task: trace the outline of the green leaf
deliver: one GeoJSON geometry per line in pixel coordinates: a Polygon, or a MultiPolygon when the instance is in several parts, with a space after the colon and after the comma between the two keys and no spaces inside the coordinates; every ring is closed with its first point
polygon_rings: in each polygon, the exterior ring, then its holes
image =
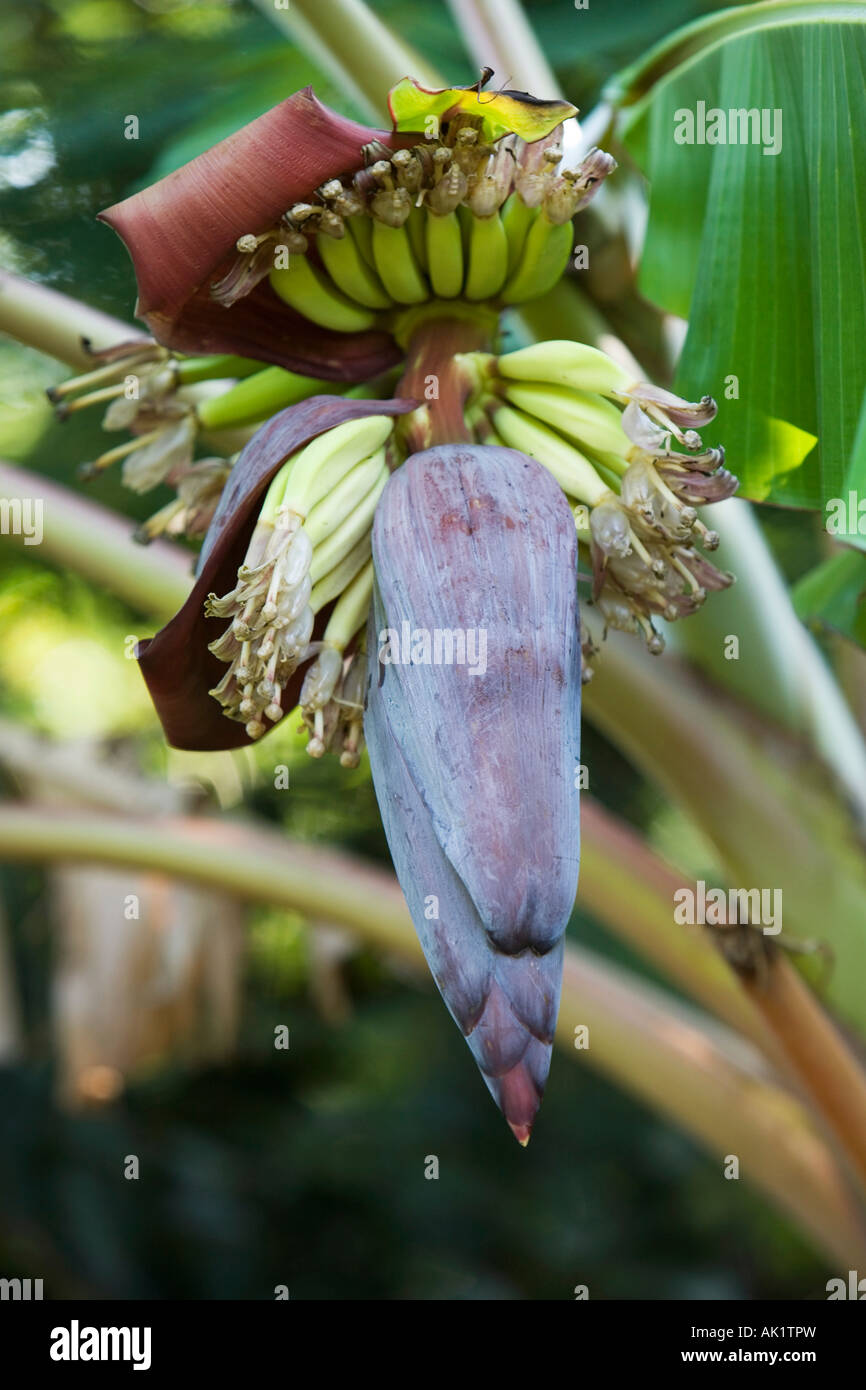
{"type": "Polygon", "coordinates": [[[460,88],[427,89],[412,77],[405,77],[390,91],[388,101],[395,131],[424,132],[430,119],[446,119],[460,112],[482,118],[482,138],[493,141],[513,132],[531,144],[547,135],[563,121],[576,114],[576,108],[568,102],[560,100],[545,101],[531,95],[514,91],[483,91],[484,81],[460,88]]]}
{"type": "Polygon", "coordinates": [[[826,626],[866,648],[866,555],[854,550],[846,549],[832,556],[803,577],[793,591],[792,598],[798,615],[807,623],[826,626]]]}
{"type": "Polygon", "coordinates": [[[659,48],[612,87],[624,105],[620,115],[623,137],[650,180],[650,215],[640,283],[647,296],[691,321],[676,384],[686,394],[710,392],[720,400],[719,436],[727,446],[730,465],[741,479],[741,496],[819,509],[851,487],[866,484],[866,429],[861,420],[866,383],[863,325],[866,320],[866,164],[854,144],[866,122],[866,6],[850,3],[777,3],[773,0],[699,21],[659,48]],[[713,110],[725,112],[725,143],[698,143],[702,135],[720,136],[713,110]],[[735,114],[754,110],[766,114],[760,131],[735,114]],[[727,143],[728,134],[742,140],[746,126],[755,143],[727,143]],[[694,135],[695,143],[676,143],[675,132],[694,135]],[[684,112],[693,113],[694,131],[689,133],[684,112]]]}

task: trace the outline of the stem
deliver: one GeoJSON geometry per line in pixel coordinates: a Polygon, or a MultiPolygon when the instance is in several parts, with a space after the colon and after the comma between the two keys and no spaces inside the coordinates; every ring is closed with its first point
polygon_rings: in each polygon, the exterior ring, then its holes
{"type": "Polygon", "coordinates": [[[0,1066],[8,1066],[20,1056],[22,1049],[22,1023],[16,978],[4,907],[0,902],[0,1066]]]}
{"type": "Polygon", "coordinates": [[[526,91],[545,99],[554,99],[561,95],[559,85],[518,0],[447,0],[468,52],[474,55],[479,63],[494,68],[496,75],[495,85],[526,91]]]}
{"type": "Polygon", "coordinates": [[[759,974],[745,981],[748,994],[785,1049],[803,1089],[835,1135],[862,1183],[866,1188],[866,1076],[840,1034],[795,970],[782,954],[774,952],[765,979],[759,974]]]}
{"type": "Polygon", "coordinates": [[[755,1043],[778,1069],[786,1067],[784,1052],[742,987],[741,982],[716,949],[708,933],[699,928],[676,925],[673,918],[674,894],[683,887],[684,877],[661,859],[636,832],[584,793],[581,802],[581,860],[578,904],[710,1012],[755,1043]]]}
{"type": "Polygon", "coordinates": [[[8,499],[35,499],[42,502],[42,539],[39,547],[24,546],[24,537],[9,536],[22,545],[24,552],[31,554],[38,549],[40,556],[71,569],[145,613],[168,618],[184,601],[192,585],[191,554],[160,540],[144,548],[131,540],[132,523],[79,497],[41,476],[0,461],[0,495],[8,499]]]}
{"type": "Polygon", "coordinates": [[[712,596],[700,613],[673,628],[672,641],[703,671],[766,715],[809,740],[826,763],[866,826],[866,742],[839,686],[812,637],[796,615],[789,593],[750,505],[734,497],[707,510],[705,519],[723,538],[715,562],[737,574],[737,583],[726,591],[712,596]],[[725,656],[727,634],[738,635],[740,659],[728,660],[725,656]]]}
{"type": "MultiPolygon", "coordinates": [[[[799,1101],[777,1085],[748,1043],[588,952],[568,947],[557,1041],[574,1060],[585,1060],[685,1128],[720,1157],[736,1152],[748,1177],[793,1218],[835,1260],[866,1262],[866,1243],[861,1216],[835,1160],[799,1101]],[[575,1027],[588,1025],[591,1045],[580,1053],[574,1048],[575,1027]]],[[[0,807],[0,857],[25,862],[53,861],[119,864],[166,873],[255,901],[283,906],[348,927],[372,945],[421,969],[423,957],[396,881],[382,871],[310,845],[294,845],[269,828],[174,816],[150,822],[76,809],[0,807]]]]}
{"type": "Polygon", "coordinates": [[[863,1245],[863,1210],[855,1203],[829,1146],[811,1126],[801,1124],[802,1104],[744,1058],[740,1040],[704,1021],[645,983],[637,991],[629,974],[574,948],[567,950],[557,1039],[573,1046],[574,1028],[584,1023],[589,1029],[590,1047],[577,1054],[629,1092],[700,1139],[704,1146],[722,1160],[733,1153],[740,1159],[741,1169],[771,1201],[782,1206],[826,1249],[833,1249],[837,1258],[846,1244],[863,1245]],[[834,1210],[834,1229],[825,1227],[815,1199],[819,1191],[821,1206],[834,1210]],[[835,1222],[846,1210],[855,1225],[849,1232],[835,1222]],[[641,1049],[647,1050],[647,1064],[638,1059],[641,1049]]]}
{"type": "Polygon", "coordinates": [[[95,349],[101,349],[123,342],[148,337],[142,331],[56,291],[0,269],[0,331],[75,368],[86,368],[93,364],[81,341],[87,338],[95,349]]]}
{"type": "Polygon", "coordinates": [[[650,656],[634,638],[609,635],[584,694],[584,712],[633,762],[687,810],[718,851],[730,884],[784,889],[785,933],[808,941],[817,932],[832,948],[836,963],[827,990],[835,1008],[861,1032],[866,1031],[866,963],[863,956],[863,922],[866,915],[866,878],[863,855],[845,811],[827,788],[820,766],[809,762],[808,755],[733,701],[729,711],[674,658],[650,656]]]}
{"type": "Polygon", "coordinates": [[[292,0],[287,9],[276,9],[272,0],[252,0],[262,13],[305,51],[321,69],[330,75],[343,89],[348,90],[359,107],[371,118],[390,122],[387,106],[387,93],[403,76],[411,75],[427,86],[440,88],[446,85],[434,67],[387,27],[377,15],[359,0],[292,0]]]}
{"type": "Polygon", "coordinates": [[[458,355],[489,348],[495,331],[495,317],[474,305],[471,312],[460,313],[457,307],[438,303],[433,312],[417,313],[407,325],[406,334],[408,341],[406,370],[394,393],[398,397],[417,400],[422,403],[418,411],[400,421],[401,434],[413,453],[437,444],[469,442],[474,438],[464,415],[464,408],[475,381],[468,366],[457,360],[458,355]],[[437,393],[430,399],[431,390],[437,393]]]}

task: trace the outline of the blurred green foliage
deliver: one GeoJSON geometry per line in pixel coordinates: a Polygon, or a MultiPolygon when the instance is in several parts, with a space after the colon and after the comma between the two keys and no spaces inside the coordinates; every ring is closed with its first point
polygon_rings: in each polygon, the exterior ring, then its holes
{"type": "MultiPolygon", "coordinates": [[[[45,874],[1,869],[0,881],[20,984],[28,1060],[0,1071],[0,1273],[44,1278],[49,1297],[272,1298],[275,1284],[288,1284],[293,1298],[570,1299],[576,1284],[588,1283],[592,1298],[796,1298],[822,1289],[826,1275],[813,1252],[742,1183],[727,1183],[692,1143],[587,1070],[558,1054],[537,1135],[525,1153],[510,1140],[435,992],[404,981],[387,963],[357,951],[345,967],[352,1014],[340,1025],[324,1021],[310,1000],[309,925],[265,909],[251,913],[241,1040],[233,1062],[197,1074],[178,1066],[139,1080],[119,1103],[96,1114],[58,1115],[52,1097],[50,889],[45,874]],[[290,1051],[274,1051],[274,1027],[291,1027],[290,1051]],[[123,1180],[124,1157],[140,1158],[140,1181],[123,1180]],[[429,1154],[440,1158],[439,1181],[423,1177],[429,1154]]],[[[33,0],[0,0],[1,111],[0,170],[0,262],[130,320],[134,283],[125,252],[95,212],[166,171],[310,80],[326,102],[352,107],[250,7],[221,0],[33,0]],[[122,138],[127,114],[139,115],[140,140],[122,138]]],[[[296,731],[282,728],[252,754],[178,755],[166,750],[123,641],[143,620],[73,576],[53,573],[31,555],[0,550],[0,711],[51,734],[124,739],[150,774],[202,778],[228,807],[240,805],[302,840],[327,842],[386,864],[387,853],[366,764],[353,774],[306,759],[296,731]],[[273,767],[290,766],[291,792],[274,789],[273,767]]],[[[677,23],[713,7],[695,0],[595,5],[578,14],[569,0],[539,0],[527,6],[568,94],[586,109],[607,77],[677,23]]],[[[0,443],[20,463],[75,487],[75,464],[100,452],[104,438],[92,413],[57,425],[40,395],[63,371],[21,347],[0,347],[0,443]]],[[[600,736],[587,729],[585,751],[599,798],[710,879],[715,868],[709,848],[600,736]]],[[[374,7],[459,81],[472,74],[445,6],[415,0],[380,0],[374,7]]],[[[134,499],[108,472],[89,495],[137,520],[161,501],[134,499]]],[[[641,962],[580,916],[570,928],[584,943],[652,977],[641,962]]]]}

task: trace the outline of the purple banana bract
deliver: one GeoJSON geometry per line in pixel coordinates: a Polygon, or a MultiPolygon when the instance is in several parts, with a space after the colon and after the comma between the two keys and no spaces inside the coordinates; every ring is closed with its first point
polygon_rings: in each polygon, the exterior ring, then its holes
{"type": "Polygon", "coordinates": [[[368,635],[369,673],[365,726],[377,794],[396,870],[437,985],[476,1058],[487,1085],[520,1142],[527,1143],[548,1073],[560,993],[563,935],[575,899],[579,861],[579,800],[576,772],[579,759],[581,658],[576,586],[577,542],[573,516],[559,487],[544,468],[521,453],[498,447],[448,444],[415,455],[390,479],[377,510],[372,545],[377,585],[368,635]]]}

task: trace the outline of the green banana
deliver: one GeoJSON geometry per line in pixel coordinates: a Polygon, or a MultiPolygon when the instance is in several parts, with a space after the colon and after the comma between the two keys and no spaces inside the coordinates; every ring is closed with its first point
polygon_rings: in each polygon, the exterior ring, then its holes
{"type": "Polygon", "coordinates": [[[571,505],[571,509],[574,516],[576,528],[579,540],[587,545],[591,544],[592,538],[589,523],[589,513],[585,503],[578,503],[571,505]]]}
{"type": "Polygon", "coordinates": [[[303,517],[308,516],[316,505],[336,488],[350,470],[384,445],[393,430],[393,418],[379,415],[345,422],[319,436],[294,456],[281,500],[278,504],[303,517]]]}
{"type": "MultiPolygon", "coordinates": [[[[612,452],[596,448],[587,450],[594,465],[617,479],[621,479],[628,470],[630,465],[628,459],[624,457],[622,452],[612,452]]],[[[631,442],[627,440],[630,452],[632,447],[631,442]]]]}
{"type": "Polygon", "coordinates": [[[538,214],[538,209],[529,207],[518,193],[514,191],[504,204],[501,214],[502,223],[505,230],[508,247],[508,256],[507,273],[509,277],[515,272],[519,263],[529,229],[538,214]]]}
{"type": "Polygon", "coordinates": [[[390,476],[389,470],[382,459],[377,479],[356,507],[329,536],[314,548],[310,571],[311,578],[314,586],[350,553],[364,535],[370,531],[376,506],[390,476]]]}
{"type": "Polygon", "coordinates": [[[501,405],[493,409],[492,416],[495,429],[505,444],[534,458],[547,468],[566,493],[593,507],[610,489],[607,484],[601,480],[589,460],[578,450],[554,432],[513,407],[501,405]]]}
{"type": "Polygon", "coordinates": [[[598,474],[606,484],[610,491],[620,492],[622,478],[628,466],[623,459],[617,459],[617,467],[611,467],[610,460],[615,457],[609,453],[602,453],[596,450],[587,450],[587,456],[598,474]]]}
{"type": "Polygon", "coordinates": [[[372,598],[374,585],[374,569],[371,558],[343,591],[333,609],[323,635],[323,640],[338,650],[342,652],[356,632],[364,625],[372,598]]]}
{"type": "Polygon", "coordinates": [[[439,217],[428,209],[426,216],[426,244],[428,273],[433,294],[440,298],[455,298],[460,294],[463,286],[463,248],[460,224],[457,213],[453,211],[439,217]]]}
{"type": "Polygon", "coordinates": [[[230,378],[243,378],[255,373],[260,369],[261,363],[253,359],[229,355],[180,357],[175,368],[178,384],[186,386],[208,380],[230,378]]]}
{"type": "Polygon", "coordinates": [[[605,353],[591,346],[570,340],[551,340],[534,344],[503,355],[497,359],[496,369],[504,378],[539,381],[607,395],[614,395],[624,392],[633,382],[632,376],[605,353]]]}
{"type": "Polygon", "coordinates": [[[495,297],[502,288],[508,274],[508,242],[505,228],[498,212],[487,218],[472,217],[469,233],[468,267],[464,295],[471,302],[495,297]]]}
{"type": "Polygon", "coordinates": [[[373,249],[377,273],[386,291],[394,300],[404,304],[422,303],[429,298],[429,288],[413,250],[405,223],[397,228],[376,220],[373,224],[373,249]]]}
{"type": "Polygon", "coordinates": [[[573,245],[573,228],[570,221],[560,224],[551,223],[542,209],[530,227],[516,269],[506,283],[502,296],[505,304],[519,303],[543,295],[554,286],[566,269],[573,245]]]}
{"type": "Polygon", "coordinates": [[[364,308],[342,295],[331,283],[326,276],[303,255],[294,255],[288,269],[274,269],[269,276],[271,286],[280,298],[312,322],[334,331],[349,333],[362,331],[375,326],[375,316],[369,309],[364,308]]]}
{"type": "Polygon", "coordinates": [[[426,272],[428,267],[426,236],[427,214],[424,207],[413,206],[406,225],[413,251],[421,269],[426,272]]]}
{"type": "Polygon", "coordinates": [[[357,303],[371,309],[387,309],[394,303],[385,292],[377,275],[365,262],[354,238],[347,234],[338,239],[319,233],[316,242],[317,249],[325,267],[337,288],[357,303]]]}
{"type": "Polygon", "coordinates": [[[375,262],[372,245],[373,225],[372,219],[366,214],[354,215],[345,220],[345,225],[355,242],[362,258],[369,268],[375,272],[375,262]]]}
{"type": "Polygon", "coordinates": [[[311,510],[305,522],[305,528],[314,547],[319,545],[341,526],[363,500],[380,477],[385,461],[385,451],[383,447],[355,466],[331,492],[311,510]]]}
{"type": "Polygon", "coordinates": [[[340,394],[343,384],[296,374],[275,366],[266,368],[242,380],[222,394],[199,401],[196,406],[196,414],[201,427],[211,430],[243,425],[268,418],[277,411],[315,394],[340,394]]]}
{"type": "Polygon", "coordinates": [[[313,586],[309,602],[310,607],[315,614],[342,593],[370,558],[372,551],[372,538],[369,529],[348,554],[313,586]]]}
{"type": "Polygon", "coordinates": [[[623,455],[633,447],[622,426],[620,413],[612,403],[597,394],[558,385],[536,382],[508,382],[505,388],[505,396],[515,406],[543,421],[578,444],[595,451],[623,455]]]}

